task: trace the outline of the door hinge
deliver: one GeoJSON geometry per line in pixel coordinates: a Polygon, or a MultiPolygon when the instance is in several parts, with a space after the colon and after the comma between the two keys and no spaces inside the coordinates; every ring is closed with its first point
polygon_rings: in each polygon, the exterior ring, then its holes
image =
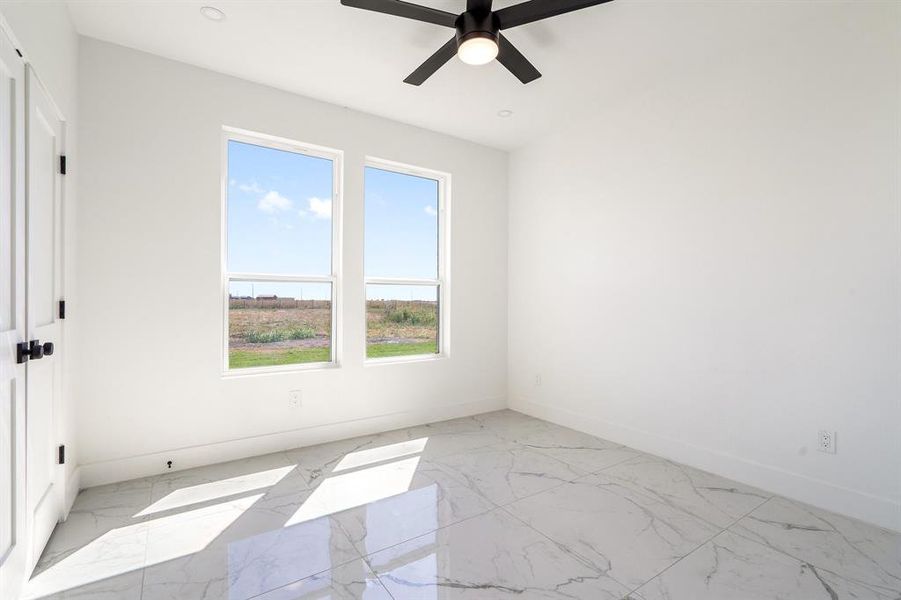
{"type": "Polygon", "coordinates": [[[65,445],[60,445],[58,448],[58,464],[62,465],[65,464],[65,445]]]}
{"type": "Polygon", "coordinates": [[[60,170],[60,174],[65,175],[67,172],[67,162],[66,155],[61,155],[60,158],[60,164],[59,168],[60,170]]]}
{"type": "Polygon", "coordinates": [[[58,311],[58,315],[59,319],[65,319],[66,317],[66,304],[65,300],[60,300],[59,303],[58,311]]]}

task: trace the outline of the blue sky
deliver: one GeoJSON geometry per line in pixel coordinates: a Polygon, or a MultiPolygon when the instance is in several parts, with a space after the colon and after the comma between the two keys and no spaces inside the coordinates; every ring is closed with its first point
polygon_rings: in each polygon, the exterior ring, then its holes
{"type": "MultiPolygon", "coordinates": [[[[228,148],[228,268],[230,272],[240,272],[324,276],[331,274],[331,249],[333,168],[330,160],[230,140],[228,148]]],[[[437,278],[438,181],[366,167],[365,176],[365,270],[370,277],[437,278]]],[[[230,285],[232,295],[270,294],[311,299],[324,299],[332,295],[328,284],[254,283],[235,282],[230,285]]],[[[435,287],[371,286],[367,298],[435,299],[435,287]]]]}

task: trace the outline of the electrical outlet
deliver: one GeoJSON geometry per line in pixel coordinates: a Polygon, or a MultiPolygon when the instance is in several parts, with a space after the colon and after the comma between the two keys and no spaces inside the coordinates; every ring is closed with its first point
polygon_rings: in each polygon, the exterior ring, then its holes
{"type": "Polygon", "coordinates": [[[302,404],[302,395],[300,390],[293,390],[289,392],[288,407],[292,409],[298,409],[302,404]]]}
{"type": "Polygon", "coordinates": [[[536,387],[541,386],[542,382],[540,374],[536,374],[534,380],[535,385],[536,387]]]}
{"type": "Polygon", "coordinates": [[[819,430],[817,449],[821,452],[832,454],[836,454],[836,431],[819,430]]]}

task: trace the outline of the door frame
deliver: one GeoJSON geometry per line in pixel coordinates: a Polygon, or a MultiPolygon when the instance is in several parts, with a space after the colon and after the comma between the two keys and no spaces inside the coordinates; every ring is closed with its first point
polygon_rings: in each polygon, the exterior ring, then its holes
{"type": "Polygon", "coordinates": [[[19,44],[4,21],[0,21],[0,44],[10,63],[15,65],[14,77],[17,81],[10,108],[13,128],[9,133],[15,137],[10,147],[13,165],[10,175],[14,184],[10,187],[11,219],[9,233],[11,250],[15,260],[10,266],[12,329],[8,330],[15,339],[8,339],[2,350],[13,370],[9,380],[16,383],[16,392],[12,399],[12,432],[16,439],[12,442],[13,456],[11,461],[12,479],[11,539],[9,547],[0,558],[0,590],[4,595],[8,592],[14,597],[18,594],[28,573],[29,552],[31,538],[28,525],[26,492],[27,488],[26,454],[27,450],[26,395],[26,367],[15,361],[15,344],[27,340],[27,323],[25,308],[25,176],[26,169],[25,130],[25,61],[18,49],[19,44]]]}

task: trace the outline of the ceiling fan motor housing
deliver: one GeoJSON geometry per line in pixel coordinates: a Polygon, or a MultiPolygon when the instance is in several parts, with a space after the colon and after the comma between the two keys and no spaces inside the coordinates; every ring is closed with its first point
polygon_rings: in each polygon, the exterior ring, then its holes
{"type": "Polygon", "coordinates": [[[470,39],[480,37],[490,39],[497,44],[499,40],[499,22],[494,12],[488,11],[467,11],[458,16],[455,22],[457,46],[470,39]]]}

